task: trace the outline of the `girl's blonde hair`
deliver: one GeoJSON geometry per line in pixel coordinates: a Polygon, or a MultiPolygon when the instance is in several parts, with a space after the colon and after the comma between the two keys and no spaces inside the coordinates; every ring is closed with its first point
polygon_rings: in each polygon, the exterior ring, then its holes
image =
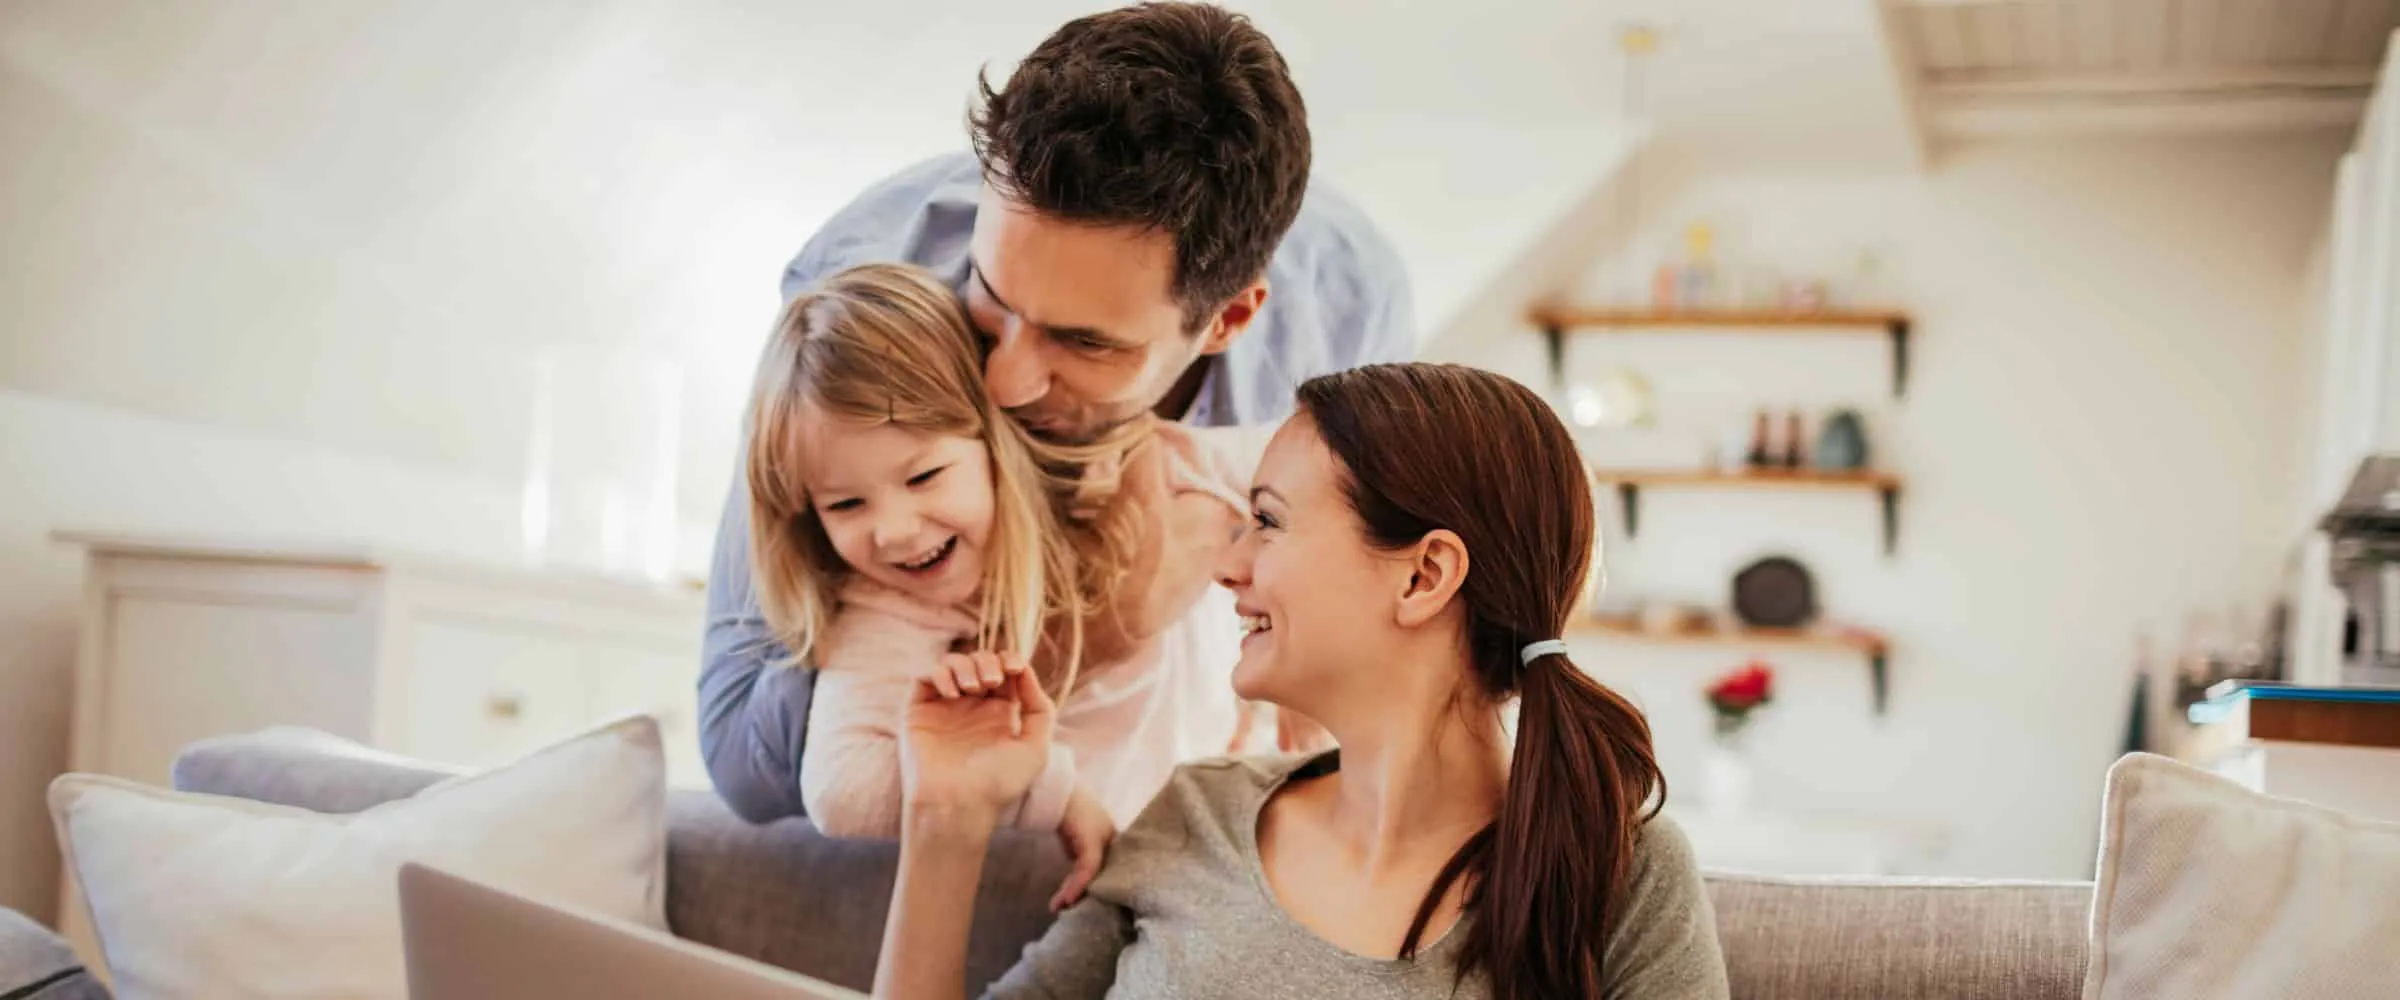
{"type": "Polygon", "coordinates": [[[801,409],[806,403],[835,418],[983,441],[990,452],[994,504],[980,596],[978,648],[1014,652],[1034,661],[1047,686],[1062,697],[1072,682],[1083,648],[1083,620],[1113,585],[1135,544],[1128,517],[1090,521],[1067,518],[1060,509],[1077,496],[1080,467],[1136,443],[1129,433],[1072,449],[1032,439],[991,401],[983,380],[978,342],[958,297],[923,268],[896,264],[866,264],[847,269],[788,303],[764,352],[750,406],[747,478],[751,507],[750,556],[758,604],[771,630],[800,664],[826,629],[850,570],[835,551],[791,462],[802,446],[801,409]]]}

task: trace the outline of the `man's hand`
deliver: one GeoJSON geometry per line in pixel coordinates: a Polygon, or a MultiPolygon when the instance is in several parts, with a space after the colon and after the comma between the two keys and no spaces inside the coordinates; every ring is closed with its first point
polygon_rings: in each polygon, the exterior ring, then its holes
{"type": "Polygon", "coordinates": [[[1056,914],[1080,900],[1100,869],[1108,848],[1117,833],[1113,818],[1086,788],[1078,786],[1071,795],[1057,832],[1063,847],[1073,862],[1072,869],[1050,902],[1050,910],[1056,914]]]}
{"type": "Polygon", "coordinates": [[[994,816],[1024,796],[1045,767],[1055,728],[1055,706],[1021,656],[983,651],[945,656],[939,666],[918,680],[904,712],[900,743],[904,799],[911,806],[977,810],[994,816]]]}
{"type": "Polygon", "coordinates": [[[1153,442],[1130,455],[1113,504],[1130,505],[1145,534],[1137,559],[1127,570],[1110,605],[1100,608],[1086,623],[1086,663],[1116,662],[1129,657],[1189,611],[1212,581],[1214,563],[1242,526],[1242,515],[1219,498],[1200,491],[1176,489],[1170,475],[1172,463],[1193,464],[1197,459],[1192,442],[1181,428],[1164,425],[1153,442]]]}

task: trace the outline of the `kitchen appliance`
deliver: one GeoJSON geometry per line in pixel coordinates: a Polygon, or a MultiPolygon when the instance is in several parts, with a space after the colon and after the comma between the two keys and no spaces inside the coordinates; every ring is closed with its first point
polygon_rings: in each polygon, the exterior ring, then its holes
{"type": "Polygon", "coordinates": [[[2341,499],[2321,520],[2319,526],[2329,537],[2331,552],[2330,569],[2332,580],[2349,601],[2350,637],[2344,644],[2343,682],[2347,684],[2400,685],[2400,454],[2382,454],[2364,458],[2341,499]]]}

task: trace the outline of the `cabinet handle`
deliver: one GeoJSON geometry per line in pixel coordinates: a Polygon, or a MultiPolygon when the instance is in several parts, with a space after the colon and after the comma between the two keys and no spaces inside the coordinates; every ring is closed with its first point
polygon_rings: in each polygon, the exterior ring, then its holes
{"type": "Polygon", "coordinates": [[[510,721],[517,720],[523,713],[523,698],[518,694],[496,694],[487,699],[487,713],[493,718],[510,721]]]}

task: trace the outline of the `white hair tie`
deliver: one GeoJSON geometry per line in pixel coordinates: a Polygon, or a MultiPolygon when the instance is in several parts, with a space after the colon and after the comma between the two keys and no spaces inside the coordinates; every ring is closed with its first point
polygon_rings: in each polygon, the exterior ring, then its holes
{"type": "Polygon", "coordinates": [[[1561,639],[1549,639],[1529,643],[1520,650],[1521,665],[1528,665],[1541,656],[1554,654],[1565,656],[1571,651],[1568,643],[1561,639]]]}

